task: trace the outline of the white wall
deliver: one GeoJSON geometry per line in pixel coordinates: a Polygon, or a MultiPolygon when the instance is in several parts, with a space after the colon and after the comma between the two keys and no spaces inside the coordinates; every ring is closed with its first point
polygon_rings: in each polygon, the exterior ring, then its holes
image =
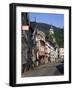
{"type": "MultiPolygon", "coordinates": [[[[73,86],[73,82],[72,84],[56,85],[51,85],[43,86],[39,87],[41,86],[35,87],[37,86],[33,87],[24,87],[26,88],[22,87],[16,88],[12,88],[8,86],[9,78],[9,3],[15,2],[20,3],[20,2],[23,3],[33,3],[37,4],[35,3],[40,4],[47,4],[52,5],[50,4],[54,5],[52,4],[56,5],[60,5],[60,4],[68,6],[73,5],[73,0],[0,0],[0,43],[1,41],[0,46],[0,89],[3,90],[11,90],[9,89],[13,90],[11,89],[20,90],[20,89],[25,90],[23,89],[30,90],[28,89],[33,90],[35,89],[38,90],[36,89],[41,90],[39,89],[45,90],[43,89],[48,90],[48,89],[50,90],[54,90],[52,89],[56,90],[54,89],[59,90],[66,90],[64,89],[68,90],[72,90],[73,86]]],[[[72,37],[73,39],[73,36],[72,37]]],[[[72,67],[73,69],[73,66],[72,67]]]]}

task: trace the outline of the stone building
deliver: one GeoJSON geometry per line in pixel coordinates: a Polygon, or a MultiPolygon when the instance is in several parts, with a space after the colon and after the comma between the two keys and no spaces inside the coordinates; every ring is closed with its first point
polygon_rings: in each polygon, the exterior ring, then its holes
{"type": "Polygon", "coordinates": [[[47,45],[48,45],[48,48],[49,52],[48,50],[49,54],[48,57],[49,55],[48,59],[49,57],[48,61],[51,62],[55,62],[55,51],[56,53],[55,48],[55,46],[50,40],[47,45]]]}
{"type": "Polygon", "coordinates": [[[36,42],[37,52],[39,56],[38,59],[39,57],[39,62],[40,64],[44,64],[45,60],[44,62],[45,52],[45,34],[41,31],[37,31],[36,42]]]}
{"type": "Polygon", "coordinates": [[[49,61],[50,57],[49,59],[50,55],[50,46],[48,42],[45,42],[45,64],[49,62],[50,60],[49,61]]]}
{"type": "Polygon", "coordinates": [[[32,42],[32,36],[33,30],[30,26],[29,17],[28,19],[28,14],[27,13],[23,13],[23,11],[21,17],[22,15],[21,19],[22,17],[22,25],[21,30],[22,28],[21,35],[21,49],[22,53],[21,51],[22,55],[22,71],[23,73],[25,69],[30,70],[28,69],[32,68],[32,45],[33,47],[32,42]]]}
{"type": "MultiPolygon", "coordinates": [[[[33,35],[34,39],[33,42],[35,42],[34,48],[33,52],[34,50],[35,54],[33,57],[36,57],[36,60],[37,64],[44,64],[45,50],[45,34],[41,31],[38,30],[37,27],[36,27],[33,34],[35,35],[33,35]]],[[[34,59],[34,61],[35,61],[35,60],[34,59]]]]}
{"type": "Polygon", "coordinates": [[[33,39],[34,45],[33,43],[34,46],[32,50],[33,52],[33,60],[32,58],[33,62],[37,62],[37,67],[39,63],[40,64],[44,64],[45,62],[45,64],[49,62],[56,62],[54,61],[58,60],[58,48],[56,43],[55,45],[56,41],[53,35],[54,33],[52,26],[50,30],[49,31],[49,32],[52,37],[52,41],[49,40],[48,43],[45,39],[45,33],[44,33],[36,27],[39,25],[36,25],[36,26],[33,33],[33,39]]]}
{"type": "Polygon", "coordinates": [[[49,35],[51,35],[52,40],[50,44],[51,44],[51,56],[50,54],[51,58],[51,61],[57,61],[59,57],[59,47],[54,36],[54,30],[52,25],[49,31],[49,35]]]}
{"type": "Polygon", "coordinates": [[[64,59],[64,48],[59,48],[59,57],[62,59],[64,59]]]}

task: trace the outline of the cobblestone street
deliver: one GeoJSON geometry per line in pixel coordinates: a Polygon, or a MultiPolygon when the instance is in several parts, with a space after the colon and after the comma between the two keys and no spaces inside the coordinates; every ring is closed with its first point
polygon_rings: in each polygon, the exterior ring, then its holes
{"type": "Polygon", "coordinates": [[[50,64],[41,65],[37,67],[34,68],[34,70],[30,70],[26,72],[23,73],[22,77],[29,77],[42,76],[48,76],[59,75],[63,75],[64,74],[62,70],[61,72],[59,69],[59,67],[63,69],[65,67],[61,67],[63,66],[63,63],[48,63],[50,64]],[[57,66],[58,66],[58,67],[57,68],[57,66]]]}

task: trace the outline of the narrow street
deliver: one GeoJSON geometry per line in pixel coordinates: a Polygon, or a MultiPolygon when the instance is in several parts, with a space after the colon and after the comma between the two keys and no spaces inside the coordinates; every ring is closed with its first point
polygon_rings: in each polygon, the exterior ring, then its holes
{"type": "Polygon", "coordinates": [[[62,66],[59,68],[62,68],[63,64],[61,63],[50,63],[48,64],[41,65],[39,66],[34,68],[34,70],[30,70],[26,72],[23,73],[22,77],[31,77],[35,76],[33,77],[38,76],[50,76],[59,75],[63,75],[65,73],[60,72],[60,70],[56,67],[59,66],[57,67],[62,66]]]}

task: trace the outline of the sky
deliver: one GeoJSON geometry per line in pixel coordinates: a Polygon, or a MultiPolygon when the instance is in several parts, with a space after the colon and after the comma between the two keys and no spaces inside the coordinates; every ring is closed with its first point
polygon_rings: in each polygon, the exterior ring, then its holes
{"type": "Polygon", "coordinates": [[[34,21],[44,23],[53,25],[57,27],[63,28],[64,26],[64,14],[56,14],[42,13],[29,13],[30,21],[34,21]]]}

